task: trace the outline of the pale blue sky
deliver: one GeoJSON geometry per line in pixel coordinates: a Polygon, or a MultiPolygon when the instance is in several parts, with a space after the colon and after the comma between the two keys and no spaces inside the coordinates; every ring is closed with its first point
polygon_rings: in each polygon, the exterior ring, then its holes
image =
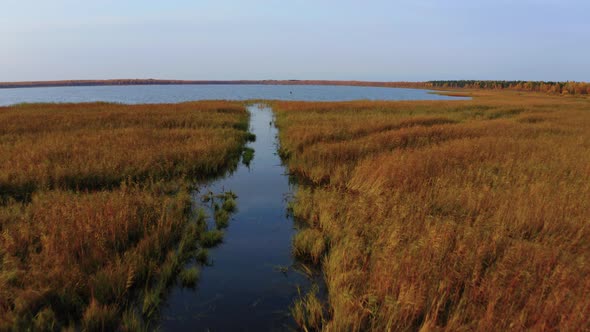
{"type": "Polygon", "coordinates": [[[486,1],[464,0],[350,1],[345,0],[283,1],[95,0],[0,0],[0,81],[70,79],[143,78],[184,79],[346,79],[395,81],[402,80],[461,79],[590,80],[590,0],[504,0],[486,1]]]}

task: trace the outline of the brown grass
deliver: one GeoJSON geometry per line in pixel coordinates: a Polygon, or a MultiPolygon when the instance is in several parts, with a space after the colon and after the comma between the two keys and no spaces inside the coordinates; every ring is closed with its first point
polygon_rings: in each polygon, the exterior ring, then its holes
{"type": "Polygon", "coordinates": [[[473,101],[370,102],[320,103],[274,102],[280,134],[282,155],[287,157],[289,169],[310,184],[298,188],[293,213],[322,234],[329,248],[322,264],[329,292],[329,314],[322,328],[328,331],[373,330],[556,330],[577,331],[590,329],[590,263],[590,99],[487,91],[474,93],[473,101]]]}
{"type": "Polygon", "coordinates": [[[172,283],[186,261],[196,254],[198,239],[206,231],[203,220],[191,221],[191,200],[189,191],[196,181],[219,174],[237,164],[246,136],[248,114],[241,104],[226,102],[198,102],[171,105],[61,104],[34,104],[0,108],[0,185],[3,201],[0,210],[0,330],[57,329],[76,326],[89,330],[131,328],[123,324],[138,324],[131,308],[139,306],[137,298],[144,294],[143,318],[149,318],[168,285],[172,283]],[[122,327],[119,321],[123,313],[125,317],[122,327]]]}
{"type": "Polygon", "coordinates": [[[151,178],[207,177],[218,173],[221,169],[230,165],[237,156],[243,137],[237,132],[247,129],[247,114],[240,104],[220,102],[200,102],[168,105],[140,105],[128,106],[102,103],[84,104],[34,104],[0,108],[0,173],[0,191],[4,196],[25,198],[36,190],[61,188],[76,189],[93,189],[116,186],[123,180],[129,179],[141,181],[151,178]]]}

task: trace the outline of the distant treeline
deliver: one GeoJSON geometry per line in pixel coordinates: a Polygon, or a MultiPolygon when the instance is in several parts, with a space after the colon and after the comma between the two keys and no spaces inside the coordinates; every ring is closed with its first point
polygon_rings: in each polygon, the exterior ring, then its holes
{"type": "Polygon", "coordinates": [[[500,81],[486,80],[482,81],[476,80],[450,80],[446,81],[440,80],[426,82],[427,86],[425,87],[438,88],[460,88],[483,89],[504,89],[539,92],[557,94],[583,95],[590,94],[590,83],[584,82],[573,82],[531,81],[500,81]]]}

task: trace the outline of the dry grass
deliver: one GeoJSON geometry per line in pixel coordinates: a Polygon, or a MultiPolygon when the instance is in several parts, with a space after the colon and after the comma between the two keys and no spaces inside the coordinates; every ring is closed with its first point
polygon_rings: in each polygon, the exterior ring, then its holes
{"type": "Polygon", "coordinates": [[[186,261],[196,256],[200,237],[207,232],[202,215],[192,218],[190,189],[197,180],[219,174],[238,163],[246,137],[248,114],[241,104],[225,102],[198,102],[171,105],[61,104],[34,104],[0,108],[0,185],[2,200],[0,213],[0,330],[56,330],[73,325],[88,330],[130,329],[140,323],[155,312],[167,287],[175,281],[186,261]],[[144,317],[138,321],[132,308],[140,306],[142,296],[144,317]]]}
{"type": "Polygon", "coordinates": [[[291,309],[292,315],[295,321],[304,331],[317,330],[321,329],[322,325],[324,322],[324,308],[317,295],[318,291],[318,287],[314,285],[307,294],[299,294],[300,298],[296,301],[291,309]]]}
{"type": "Polygon", "coordinates": [[[122,105],[101,103],[83,104],[26,104],[18,106],[0,108],[0,173],[0,191],[4,197],[27,198],[33,192],[40,189],[99,189],[116,186],[124,180],[144,181],[149,178],[178,178],[183,177],[202,178],[217,174],[223,169],[235,163],[233,159],[239,158],[239,150],[244,138],[243,132],[248,128],[248,118],[243,106],[237,103],[219,102],[198,102],[192,103],[153,105],[122,105]]]}
{"type": "Polygon", "coordinates": [[[472,101],[368,102],[324,103],[274,102],[280,134],[282,155],[287,158],[290,170],[309,184],[299,187],[293,208],[295,216],[307,220],[310,226],[321,233],[330,246],[322,264],[329,292],[329,315],[321,328],[328,331],[373,330],[554,330],[577,331],[590,329],[590,224],[590,99],[476,90],[472,101]]]}

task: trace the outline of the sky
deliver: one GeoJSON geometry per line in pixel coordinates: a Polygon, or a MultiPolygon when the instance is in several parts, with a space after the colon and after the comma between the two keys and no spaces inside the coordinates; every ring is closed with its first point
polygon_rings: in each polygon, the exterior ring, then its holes
{"type": "Polygon", "coordinates": [[[590,81],[590,0],[440,0],[372,1],[229,0],[207,1],[191,0],[0,0],[0,81],[135,78],[223,80],[234,79],[322,79],[388,81],[418,81],[444,79],[565,80],[590,81]]]}

